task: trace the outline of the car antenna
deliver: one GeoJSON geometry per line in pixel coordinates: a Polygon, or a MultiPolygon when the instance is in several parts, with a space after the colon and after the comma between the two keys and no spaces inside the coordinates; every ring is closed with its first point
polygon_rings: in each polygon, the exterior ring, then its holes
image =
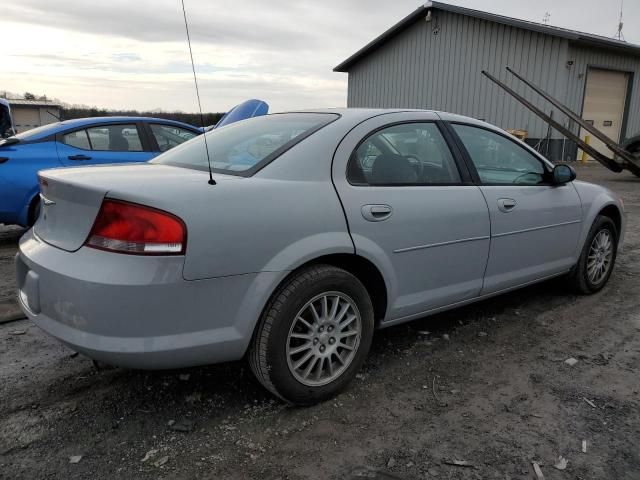
{"type": "Polygon", "coordinates": [[[182,7],[187,39],[189,50],[193,74],[196,93],[198,104],[201,123],[203,130],[203,135],[208,165],[209,176],[208,185],[217,185],[212,175],[211,161],[207,141],[203,115],[200,98],[197,80],[191,45],[188,25],[184,0],[181,0],[182,7]]]}

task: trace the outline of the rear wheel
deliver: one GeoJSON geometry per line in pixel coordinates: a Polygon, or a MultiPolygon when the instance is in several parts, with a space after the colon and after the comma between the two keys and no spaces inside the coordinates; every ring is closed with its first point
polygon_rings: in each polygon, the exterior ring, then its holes
{"type": "Polygon", "coordinates": [[[600,215],[595,220],[588,235],[578,262],[570,276],[572,287],[580,293],[590,294],[601,290],[608,281],[614,266],[617,253],[617,242],[618,234],[614,222],[608,217],[600,215]]]}
{"type": "Polygon", "coordinates": [[[347,271],[328,265],[320,265],[303,270],[291,278],[274,296],[265,310],[253,340],[249,355],[250,366],[259,381],[270,391],[286,401],[298,405],[312,404],[332,397],[344,388],[352,379],[363,363],[370,347],[374,326],[374,316],[372,304],[366,289],[358,279],[347,271]]]}

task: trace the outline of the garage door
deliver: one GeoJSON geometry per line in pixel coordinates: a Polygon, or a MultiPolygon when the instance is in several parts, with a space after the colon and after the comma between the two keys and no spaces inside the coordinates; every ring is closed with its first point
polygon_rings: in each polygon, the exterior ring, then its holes
{"type": "Polygon", "coordinates": [[[12,107],[12,113],[17,133],[20,133],[33,128],[37,127],[41,125],[40,120],[40,114],[38,109],[34,108],[28,108],[12,107]]]}
{"type": "MultiPolygon", "coordinates": [[[[582,118],[591,123],[599,130],[615,141],[620,141],[621,130],[629,78],[629,73],[601,69],[589,68],[587,72],[587,76],[582,118]]],[[[582,129],[579,136],[584,139],[586,135],[591,135],[590,144],[597,150],[608,156],[613,155],[601,141],[582,129]]]]}

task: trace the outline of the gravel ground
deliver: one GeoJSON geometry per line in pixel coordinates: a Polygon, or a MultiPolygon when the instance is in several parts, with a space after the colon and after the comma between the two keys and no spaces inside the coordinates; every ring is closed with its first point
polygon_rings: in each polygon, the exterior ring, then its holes
{"type": "Polygon", "coordinates": [[[23,316],[15,301],[15,285],[13,272],[14,258],[16,251],[16,244],[19,237],[24,233],[24,229],[17,227],[6,227],[0,224],[0,323],[4,319],[10,319],[19,318],[23,316]]]}
{"type": "MultiPolygon", "coordinates": [[[[628,210],[628,230],[624,248],[608,286],[596,296],[576,296],[569,293],[558,279],[460,309],[377,332],[368,362],[351,387],[336,399],[307,409],[284,406],[262,390],[243,362],[177,371],[143,372],[120,369],[96,370],[88,359],[77,356],[25,320],[0,325],[0,478],[157,478],[262,479],[348,478],[535,479],[532,462],[538,463],[546,479],[640,479],[640,295],[640,180],[627,173],[613,174],[596,165],[579,167],[578,177],[604,184],[623,196],[628,210]],[[564,471],[553,467],[560,455],[569,461],[564,471]],[[466,461],[470,466],[450,465],[449,461],[466,461]],[[573,367],[564,362],[571,357],[578,361],[573,367]],[[69,462],[72,456],[81,456],[77,464],[69,462]]],[[[13,295],[12,257],[19,231],[0,233],[0,301],[13,295]]]]}

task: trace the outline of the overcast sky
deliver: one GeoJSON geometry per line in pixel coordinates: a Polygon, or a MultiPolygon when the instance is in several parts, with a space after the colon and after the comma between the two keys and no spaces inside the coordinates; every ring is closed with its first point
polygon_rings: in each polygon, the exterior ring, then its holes
{"type": "MultiPolygon", "coordinates": [[[[3,40],[0,55],[0,91],[21,92],[29,91],[54,97],[66,102],[110,108],[160,109],[192,112],[197,110],[182,16],[180,0],[109,0],[101,2],[78,0],[3,0],[0,24],[3,40]]],[[[224,111],[245,99],[255,97],[265,99],[275,111],[309,107],[346,106],[347,74],[332,72],[332,68],[420,5],[417,0],[185,0],[204,111],[224,111]]],[[[613,37],[618,21],[620,0],[450,0],[453,4],[539,22],[547,11],[551,14],[550,24],[613,37]]],[[[640,24],[640,0],[626,0],[624,7],[625,36],[628,42],[640,43],[640,30],[632,26],[640,24]]]]}

